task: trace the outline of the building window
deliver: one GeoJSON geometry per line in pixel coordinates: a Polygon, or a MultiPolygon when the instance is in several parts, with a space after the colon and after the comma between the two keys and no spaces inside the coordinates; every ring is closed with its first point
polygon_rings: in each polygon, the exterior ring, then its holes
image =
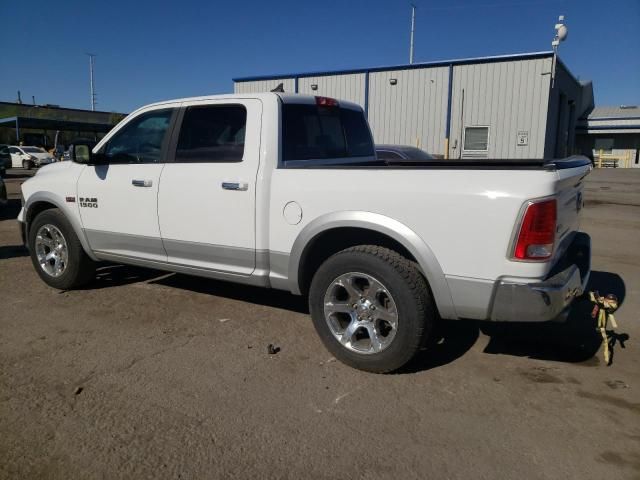
{"type": "Polygon", "coordinates": [[[464,141],[463,146],[465,151],[474,151],[485,152],[488,150],[489,126],[467,126],[464,131],[464,141]]]}
{"type": "Polygon", "coordinates": [[[601,151],[606,154],[611,154],[613,150],[614,142],[612,138],[595,138],[595,149],[598,154],[601,151]]]}

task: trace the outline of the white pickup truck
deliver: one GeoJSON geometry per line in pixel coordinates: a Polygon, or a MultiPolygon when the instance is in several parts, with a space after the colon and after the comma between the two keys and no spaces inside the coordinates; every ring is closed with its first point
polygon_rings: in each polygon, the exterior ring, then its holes
{"type": "Polygon", "coordinates": [[[130,264],[283,290],[308,296],[311,315],[317,332],[328,349],[345,364],[372,372],[388,372],[404,366],[425,344],[438,318],[526,322],[547,321],[563,317],[574,298],[582,294],[590,272],[590,239],[577,229],[584,181],[592,166],[584,156],[558,161],[529,160],[509,161],[435,160],[416,165],[386,164],[376,158],[370,131],[360,106],[331,98],[274,93],[201,97],[156,103],[137,110],[115,127],[92,151],[83,144],[76,145],[73,161],[47,166],[22,185],[23,207],[18,218],[36,271],[49,286],[68,290],[92,281],[97,261],[130,264]]]}

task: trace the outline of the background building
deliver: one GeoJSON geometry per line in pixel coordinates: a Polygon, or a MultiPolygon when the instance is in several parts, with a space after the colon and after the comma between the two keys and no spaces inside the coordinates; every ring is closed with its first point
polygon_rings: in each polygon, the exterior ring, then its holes
{"type": "Polygon", "coordinates": [[[48,148],[53,146],[58,135],[58,144],[66,145],[72,140],[79,137],[94,139],[99,139],[124,118],[126,114],[66,108],[53,105],[32,105],[20,103],[0,102],[0,144],[16,144],[33,145],[48,148]]]}
{"type": "Polygon", "coordinates": [[[617,107],[596,107],[586,118],[578,123],[577,140],[578,147],[582,153],[593,156],[596,166],[613,167],[629,167],[640,168],[640,108],[636,106],[621,106],[617,107]]]}
{"type": "Polygon", "coordinates": [[[542,158],[563,157],[576,151],[575,136],[577,121],[593,108],[593,92],[591,84],[579,82],[558,58],[553,83],[554,57],[552,52],[534,53],[336,71],[314,72],[234,78],[235,93],[251,93],[269,91],[281,84],[286,92],[297,92],[348,100],[360,104],[366,112],[376,143],[416,145],[429,152],[455,158],[542,158]]]}

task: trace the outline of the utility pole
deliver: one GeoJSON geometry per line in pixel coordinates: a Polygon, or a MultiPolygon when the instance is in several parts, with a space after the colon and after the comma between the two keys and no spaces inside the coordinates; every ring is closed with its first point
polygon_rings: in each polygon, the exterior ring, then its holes
{"type": "Polygon", "coordinates": [[[21,94],[20,90],[17,91],[18,97],[18,103],[21,104],[22,104],[21,94]]]}
{"type": "Polygon", "coordinates": [[[554,37],[552,42],[553,54],[552,66],[551,79],[551,87],[554,88],[555,82],[556,72],[556,68],[558,52],[558,48],[561,42],[562,42],[567,38],[568,32],[567,28],[565,24],[565,15],[560,15],[558,19],[558,23],[555,24],[556,35],[554,37]]]}
{"type": "Polygon", "coordinates": [[[35,100],[35,96],[32,96],[32,103],[35,107],[36,103],[35,100]]]}
{"type": "Polygon", "coordinates": [[[414,43],[415,21],[415,14],[416,6],[412,3],[411,5],[412,9],[411,25],[410,44],[409,63],[413,65],[414,59],[414,43]]]}
{"type": "Polygon", "coordinates": [[[94,59],[96,55],[91,53],[86,53],[89,57],[90,77],[90,97],[91,111],[95,111],[96,98],[94,82],[94,59]]]}

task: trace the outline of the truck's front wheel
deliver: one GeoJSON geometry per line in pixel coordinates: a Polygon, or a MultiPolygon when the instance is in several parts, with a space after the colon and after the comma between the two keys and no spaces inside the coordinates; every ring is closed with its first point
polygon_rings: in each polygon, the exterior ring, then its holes
{"type": "Polygon", "coordinates": [[[405,365],[425,343],[437,316],[426,282],[415,264],[396,252],[379,246],[363,245],[344,250],[332,256],[321,265],[312,281],[309,294],[310,309],[315,327],[324,344],[333,355],[347,365],[363,370],[379,373],[391,372],[405,365]]]}
{"type": "Polygon", "coordinates": [[[77,288],[86,284],[95,277],[95,264],[86,254],[78,238],[69,222],[59,209],[47,209],[36,216],[34,220],[29,226],[28,241],[32,262],[40,278],[50,286],[63,290],[77,288]]]}

